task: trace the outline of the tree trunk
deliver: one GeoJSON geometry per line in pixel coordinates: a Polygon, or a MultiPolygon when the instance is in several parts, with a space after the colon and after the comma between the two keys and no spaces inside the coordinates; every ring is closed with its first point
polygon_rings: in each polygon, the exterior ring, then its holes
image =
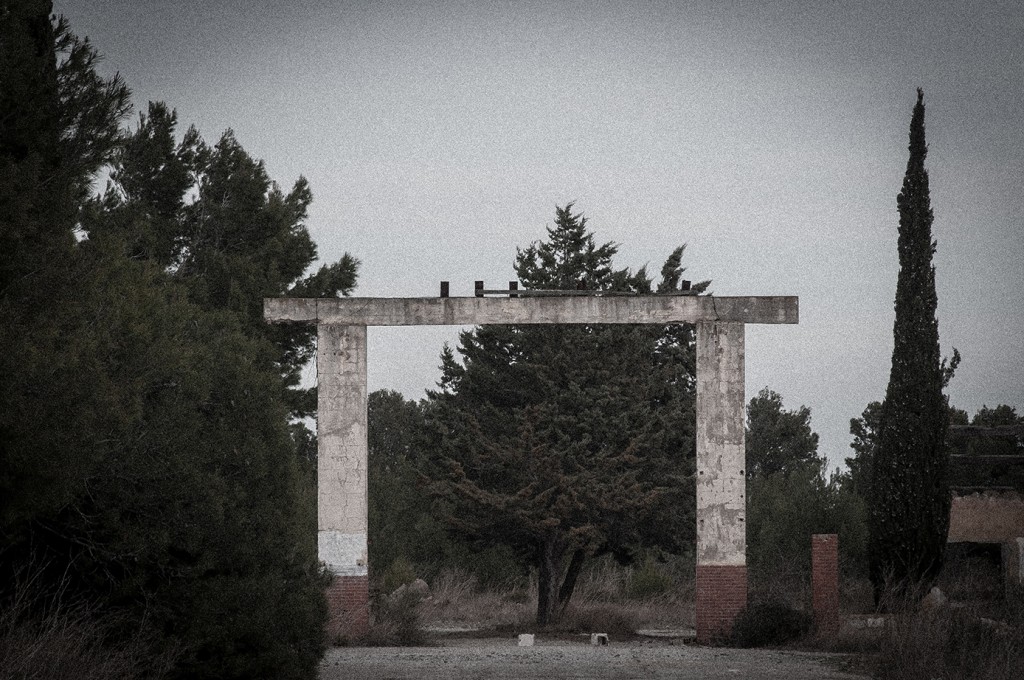
{"type": "Polygon", "coordinates": [[[564,550],[556,539],[546,539],[542,545],[539,563],[538,580],[538,598],[537,625],[546,625],[554,621],[557,617],[559,600],[558,585],[562,572],[562,566],[564,559],[564,550]]]}
{"type": "Polygon", "coordinates": [[[578,576],[582,569],[586,555],[583,550],[577,549],[573,554],[572,558],[568,567],[559,592],[558,602],[560,609],[564,609],[568,603],[574,591],[578,576]]]}

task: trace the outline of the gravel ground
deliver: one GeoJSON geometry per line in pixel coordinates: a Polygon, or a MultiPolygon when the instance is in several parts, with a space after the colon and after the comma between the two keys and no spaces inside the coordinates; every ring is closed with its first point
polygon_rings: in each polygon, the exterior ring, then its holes
{"type": "Polygon", "coordinates": [[[429,647],[383,648],[334,648],[329,650],[321,666],[320,680],[399,679],[429,680],[436,678],[538,679],[573,678],[601,679],[654,678],[690,679],[783,678],[787,680],[863,680],[864,676],[842,671],[844,655],[764,650],[742,650],[693,646],[671,641],[632,641],[592,647],[588,641],[539,641],[533,647],[518,647],[516,639],[448,639],[429,647]]]}

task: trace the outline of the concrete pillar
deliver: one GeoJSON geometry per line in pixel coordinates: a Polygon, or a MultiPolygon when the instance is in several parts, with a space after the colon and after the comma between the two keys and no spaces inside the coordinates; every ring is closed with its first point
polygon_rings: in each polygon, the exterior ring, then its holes
{"type": "Polygon", "coordinates": [[[812,606],[818,635],[833,635],[838,632],[840,625],[839,579],[838,534],[813,534],[812,539],[812,606]]]}
{"type": "Polygon", "coordinates": [[[365,633],[369,625],[369,610],[367,558],[367,414],[366,327],[320,323],[318,327],[317,363],[318,389],[318,553],[335,577],[327,595],[331,618],[328,629],[331,637],[357,637],[365,633]]]}
{"type": "Polygon", "coordinates": [[[704,643],[728,636],[737,615],[746,606],[747,590],[746,558],[744,324],[737,322],[702,321],[697,324],[697,399],[696,448],[697,484],[696,627],[697,641],[704,643]]]}

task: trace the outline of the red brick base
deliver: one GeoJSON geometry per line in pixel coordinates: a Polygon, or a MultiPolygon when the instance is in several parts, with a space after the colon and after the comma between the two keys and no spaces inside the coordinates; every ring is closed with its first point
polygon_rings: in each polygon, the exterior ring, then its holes
{"type": "Polygon", "coordinates": [[[328,625],[329,640],[333,642],[339,638],[357,638],[367,634],[369,627],[369,593],[367,576],[335,576],[326,593],[330,618],[328,625]]]}
{"type": "Polygon", "coordinates": [[[838,549],[838,536],[834,534],[814,534],[812,538],[812,600],[815,623],[819,634],[832,635],[839,631],[840,619],[838,549]]]}
{"type": "Polygon", "coordinates": [[[747,569],[745,565],[697,565],[696,576],[696,634],[698,642],[704,644],[724,639],[730,635],[734,621],[747,602],[747,569]]]}

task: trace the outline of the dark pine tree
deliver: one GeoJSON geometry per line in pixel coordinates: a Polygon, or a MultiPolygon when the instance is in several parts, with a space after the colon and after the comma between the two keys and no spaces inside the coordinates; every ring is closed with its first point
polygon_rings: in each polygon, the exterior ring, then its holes
{"type": "MultiPolygon", "coordinates": [[[[482,326],[460,335],[461,366],[447,347],[442,357],[441,392],[432,393],[425,415],[436,434],[436,459],[426,473],[434,478],[436,491],[453,507],[452,522],[460,537],[484,546],[507,546],[538,571],[537,623],[544,625],[556,619],[569,601],[585,559],[609,553],[624,561],[648,546],[678,553],[693,544],[694,376],[695,333],[693,325],[591,325],[482,326]]],[[[583,289],[651,294],[653,282],[644,270],[614,269],[615,243],[596,244],[583,215],[572,213],[572,204],[558,209],[547,239],[517,252],[515,273],[526,289],[583,289]]],[[[682,246],[667,258],[657,292],[679,293],[682,246]]],[[[694,292],[704,292],[710,282],[695,283],[694,292]]]]}
{"type": "MultiPolygon", "coordinates": [[[[301,257],[314,258],[313,245],[301,222],[308,196],[304,181],[290,195],[273,189],[262,167],[229,141],[206,151],[194,132],[175,143],[173,112],[154,106],[136,134],[125,135],[120,125],[129,107],[130,94],[119,78],[103,79],[94,68],[99,54],[52,15],[50,2],[0,0],[0,320],[0,634],[0,676],[55,627],[43,620],[96,621],[56,632],[59,642],[45,645],[47,660],[65,658],[76,645],[91,646],[90,630],[111,646],[141,630],[137,677],[206,678],[306,678],[314,676],[326,643],[325,576],[316,557],[314,488],[298,457],[288,393],[289,359],[303,348],[304,339],[261,333],[253,314],[262,297],[297,288],[318,293],[355,277],[354,261],[299,280],[301,257]],[[203,244],[207,267],[188,279],[183,252],[198,254],[193,242],[203,244]],[[104,168],[111,168],[112,188],[101,199],[89,200],[93,181],[104,168]],[[181,197],[201,169],[199,197],[186,205],[181,197]],[[206,240],[184,241],[197,230],[206,240]]],[[[76,663],[74,677],[92,677],[105,672],[76,663]]],[[[49,665],[36,675],[55,677],[49,665]]]]}
{"type": "Polygon", "coordinates": [[[950,502],[947,480],[948,458],[944,445],[948,424],[948,406],[942,391],[948,372],[940,356],[936,305],[935,271],[931,260],[936,247],[931,234],[933,215],[930,205],[928,175],[925,166],[926,152],[923,93],[920,88],[910,127],[909,159],[902,189],[896,200],[900,216],[898,246],[900,266],[895,301],[894,345],[890,377],[880,416],[877,448],[871,471],[869,563],[877,603],[888,590],[897,595],[913,595],[919,587],[926,588],[939,572],[948,529],[950,502]]]}
{"type": "Polygon", "coordinates": [[[796,410],[783,410],[783,396],[765,387],[747,405],[746,447],[746,466],[748,479],[757,476],[766,477],[778,473],[787,474],[808,467],[819,469],[822,462],[817,453],[819,437],[811,428],[811,410],[804,405],[796,410]]]}

